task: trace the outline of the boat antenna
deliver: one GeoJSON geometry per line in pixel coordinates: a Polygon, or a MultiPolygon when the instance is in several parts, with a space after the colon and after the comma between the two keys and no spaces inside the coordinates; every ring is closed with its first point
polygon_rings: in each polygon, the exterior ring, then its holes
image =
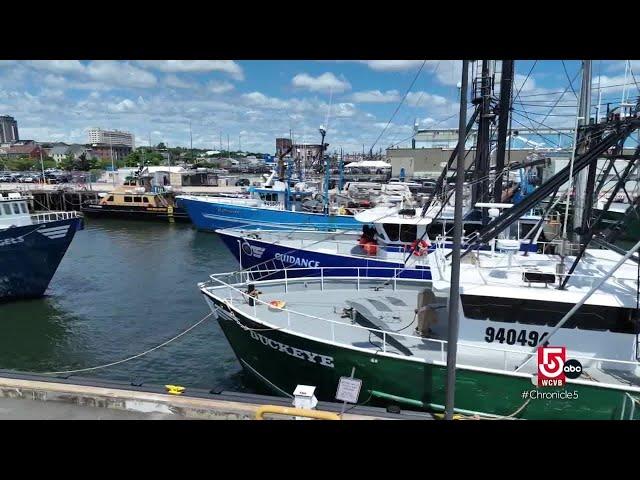
{"type": "Polygon", "coordinates": [[[329,127],[329,123],[331,114],[332,102],[332,87],[330,90],[330,96],[328,109],[326,118],[325,123],[326,127],[326,131],[328,131],[329,127]]]}
{"type": "Polygon", "coordinates": [[[454,221],[453,250],[450,284],[447,354],[447,375],[446,392],[445,419],[453,420],[455,392],[457,345],[459,325],[459,298],[460,288],[459,284],[460,276],[460,252],[462,240],[462,218],[464,171],[464,155],[466,131],[466,108],[468,81],[468,60],[463,60],[460,99],[460,110],[458,136],[458,152],[456,166],[454,221]]]}

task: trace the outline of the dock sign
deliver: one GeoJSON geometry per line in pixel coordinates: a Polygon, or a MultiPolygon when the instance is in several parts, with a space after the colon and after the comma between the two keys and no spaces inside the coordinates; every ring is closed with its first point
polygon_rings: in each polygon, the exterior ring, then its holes
{"type": "Polygon", "coordinates": [[[335,397],[337,400],[354,404],[358,402],[358,398],[361,390],[362,380],[360,379],[349,377],[340,377],[337,392],[335,397]]]}

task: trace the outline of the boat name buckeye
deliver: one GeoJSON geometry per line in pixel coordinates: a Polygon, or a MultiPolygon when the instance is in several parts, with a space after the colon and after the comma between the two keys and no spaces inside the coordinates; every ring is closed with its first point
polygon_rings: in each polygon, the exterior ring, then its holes
{"type": "Polygon", "coordinates": [[[265,345],[267,345],[274,349],[300,359],[308,361],[312,363],[317,363],[323,366],[334,368],[334,361],[333,357],[323,355],[289,346],[266,337],[254,331],[249,331],[252,338],[259,341],[265,345]]]}
{"type": "Polygon", "coordinates": [[[14,244],[23,243],[24,239],[22,237],[18,237],[16,238],[9,238],[2,240],[0,240],[0,247],[14,244]]]}
{"type": "Polygon", "coordinates": [[[275,259],[290,264],[297,266],[304,267],[319,267],[321,262],[302,258],[301,258],[286,254],[276,253],[275,255],[275,259]]]}

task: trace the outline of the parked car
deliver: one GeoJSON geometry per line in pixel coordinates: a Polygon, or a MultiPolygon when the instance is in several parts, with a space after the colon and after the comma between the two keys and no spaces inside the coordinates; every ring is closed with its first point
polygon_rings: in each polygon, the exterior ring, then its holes
{"type": "Polygon", "coordinates": [[[11,182],[13,181],[13,177],[9,174],[2,174],[4,175],[0,175],[0,182],[11,182]]]}
{"type": "Polygon", "coordinates": [[[235,182],[235,186],[249,186],[250,184],[250,180],[245,178],[241,179],[240,179],[235,182]]]}

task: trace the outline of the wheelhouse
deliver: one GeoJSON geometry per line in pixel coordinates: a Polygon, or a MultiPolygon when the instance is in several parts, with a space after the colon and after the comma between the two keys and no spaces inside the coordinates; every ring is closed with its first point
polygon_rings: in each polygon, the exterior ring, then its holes
{"type": "Polygon", "coordinates": [[[7,228],[14,226],[20,226],[32,224],[28,206],[28,198],[23,196],[19,193],[9,193],[6,195],[0,194],[0,229],[7,228]]]}

